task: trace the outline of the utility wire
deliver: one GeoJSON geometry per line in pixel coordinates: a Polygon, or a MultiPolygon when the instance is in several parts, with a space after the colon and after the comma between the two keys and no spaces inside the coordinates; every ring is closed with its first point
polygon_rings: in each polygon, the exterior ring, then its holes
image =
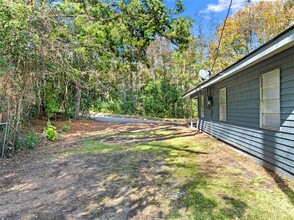
{"type": "Polygon", "coordinates": [[[218,45],[216,51],[217,52],[210,72],[212,72],[217,60],[219,53],[220,46],[223,35],[224,30],[225,28],[226,22],[228,18],[232,4],[233,0],[230,0],[230,2],[226,17],[225,16],[224,24],[222,29],[220,38],[218,42],[218,45]]]}

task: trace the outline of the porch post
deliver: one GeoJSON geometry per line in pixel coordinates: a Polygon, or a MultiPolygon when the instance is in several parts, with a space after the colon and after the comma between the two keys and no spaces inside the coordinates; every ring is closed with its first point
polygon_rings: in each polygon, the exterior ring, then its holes
{"type": "Polygon", "coordinates": [[[193,111],[192,98],[190,98],[190,114],[191,112],[190,117],[190,126],[192,129],[193,125],[193,111]]]}

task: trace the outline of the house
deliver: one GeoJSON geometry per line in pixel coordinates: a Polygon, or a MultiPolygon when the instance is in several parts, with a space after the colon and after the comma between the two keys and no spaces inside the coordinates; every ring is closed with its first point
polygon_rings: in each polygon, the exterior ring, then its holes
{"type": "Polygon", "coordinates": [[[284,32],[216,75],[201,84],[187,93],[183,98],[198,99],[198,113],[197,128],[201,131],[205,132],[219,139],[248,154],[261,164],[275,171],[294,177],[294,25],[284,32]]]}

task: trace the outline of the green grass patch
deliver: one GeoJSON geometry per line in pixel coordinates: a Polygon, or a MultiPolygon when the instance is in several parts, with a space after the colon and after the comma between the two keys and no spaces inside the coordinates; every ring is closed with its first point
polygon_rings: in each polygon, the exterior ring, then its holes
{"type": "Polygon", "coordinates": [[[174,131],[170,130],[164,130],[160,129],[158,130],[137,130],[126,132],[119,134],[119,136],[142,137],[147,137],[145,136],[152,137],[156,137],[160,138],[162,136],[166,136],[173,135],[174,131]]]}
{"type": "Polygon", "coordinates": [[[122,151],[126,149],[124,146],[120,146],[111,144],[102,143],[96,140],[87,140],[82,143],[80,148],[72,150],[67,151],[62,154],[62,156],[68,156],[86,154],[103,154],[110,153],[116,151],[122,151]]]}
{"type": "Polygon", "coordinates": [[[174,135],[172,134],[176,131],[171,130],[167,130],[159,129],[161,130],[157,130],[153,131],[154,134],[159,136],[162,135],[174,135]]]}
{"type": "Polygon", "coordinates": [[[164,131],[161,130],[157,132],[134,132],[124,133],[123,136],[131,136],[136,137],[149,135],[169,137],[162,141],[157,141],[138,143],[127,146],[122,146],[118,144],[112,144],[102,143],[96,140],[90,140],[83,142],[82,148],[69,152],[69,154],[117,154],[128,151],[123,158],[119,158],[113,161],[110,167],[112,173],[119,177],[128,174],[128,178],[123,179],[121,183],[126,184],[133,188],[144,188],[138,180],[141,174],[140,168],[144,167],[151,170],[162,169],[161,173],[152,175],[154,187],[158,188],[158,194],[162,193],[163,199],[166,194],[170,193],[172,195],[160,201],[162,207],[168,207],[168,211],[165,214],[164,219],[195,219],[199,220],[216,219],[278,219],[294,219],[293,197],[293,191],[288,188],[288,193],[276,187],[269,188],[262,183],[272,177],[263,176],[251,179],[243,174],[246,172],[239,168],[228,165],[213,162],[215,151],[209,149],[221,144],[215,140],[209,139],[196,141],[188,137],[179,137],[170,130],[164,131]],[[158,166],[158,164],[164,164],[164,168],[158,166]]]}
{"type": "Polygon", "coordinates": [[[131,131],[129,132],[122,133],[118,136],[134,137],[139,137],[150,136],[154,136],[153,132],[151,131],[131,131]]]}
{"type": "Polygon", "coordinates": [[[240,175],[244,173],[244,171],[240,169],[234,168],[229,166],[225,166],[226,171],[230,172],[232,174],[236,175],[240,175]]]}
{"type": "Polygon", "coordinates": [[[259,176],[261,177],[257,177],[253,179],[252,179],[251,183],[254,185],[259,186],[259,184],[263,182],[267,177],[263,176],[259,176]]]}

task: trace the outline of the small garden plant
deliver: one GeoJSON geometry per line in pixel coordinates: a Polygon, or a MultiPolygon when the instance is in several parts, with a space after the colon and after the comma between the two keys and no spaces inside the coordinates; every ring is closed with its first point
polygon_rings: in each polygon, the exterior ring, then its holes
{"type": "Polygon", "coordinates": [[[56,127],[52,125],[50,121],[49,122],[48,120],[47,125],[44,130],[44,131],[46,138],[50,141],[55,141],[57,137],[57,134],[56,127]]]}
{"type": "Polygon", "coordinates": [[[31,149],[33,149],[37,147],[39,143],[39,139],[37,135],[34,133],[29,133],[25,138],[24,143],[26,148],[31,149]]]}
{"type": "Polygon", "coordinates": [[[63,125],[62,127],[62,131],[65,132],[71,131],[70,130],[70,126],[66,125],[63,125]]]}

